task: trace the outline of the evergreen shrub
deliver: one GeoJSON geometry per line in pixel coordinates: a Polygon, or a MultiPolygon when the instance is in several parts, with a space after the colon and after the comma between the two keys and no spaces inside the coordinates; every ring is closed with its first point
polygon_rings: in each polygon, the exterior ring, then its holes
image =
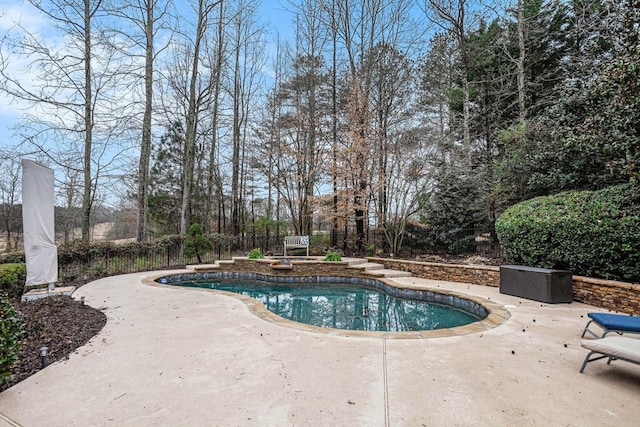
{"type": "Polygon", "coordinates": [[[25,255],[24,251],[15,251],[17,252],[13,252],[2,254],[0,254],[0,264],[13,263],[25,263],[25,255]]]}
{"type": "Polygon", "coordinates": [[[19,298],[22,294],[24,290],[26,275],[26,265],[23,263],[9,263],[7,264],[0,264],[0,291],[5,291],[10,298],[19,298]]]}
{"type": "Polygon", "coordinates": [[[635,282],[640,282],[640,185],[629,183],[615,186],[596,191],[572,191],[531,199],[513,206],[506,210],[496,222],[496,231],[503,251],[511,263],[536,267],[566,269],[578,275],[635,282]]]}
{"type": "Polygon", "coordinates": [[[212,242],[205,236],[201,226],[197,223],[191,225],[188,230],[187,236],[184,242],[184,252],[186,256],[190,257],[197,256],[198,263],[202,263],[201,255],[212,249],[212,242]]]}
{"type": "Polygon", "coordinates": [[[4,291],[0,291],[0,384],[2,384],[11,377],[11,369],[18,361],[20,350],[20,339],[22,335],[23,327],[23,322],[18,312],[12,306],[9,302],[7,295],[4,291]]]}

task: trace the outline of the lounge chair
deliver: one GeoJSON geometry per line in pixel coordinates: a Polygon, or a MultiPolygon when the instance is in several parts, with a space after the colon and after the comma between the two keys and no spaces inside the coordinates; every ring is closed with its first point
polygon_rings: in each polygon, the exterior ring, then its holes
{"type": "Polygon", "coordinates": [[[587,333],[596,338],[604,338],[609,332],[615,332],[619,334],[630,333],[640,334],[640,316],[631,316],[618,314],[604,313],[588,313],[588,317],[592,319],[587,324],[580,338],[584,338],[587,333]],[[589,326],[594,323],[604,330],[601,336],[589,329],[589,326]]]}
{"type": "Polygon", "coordinates": [[[588,363],[605,358],[608,358],[607,364],[614,360],[621,360],[640,365],[640,339],[624,336],[611,336],[597,339],[582,339],[581,346],[591,351],[587,355],[579,372],[582,373],[588,363]],[[592,358],[593,354],[597,356],[592,358]]]}

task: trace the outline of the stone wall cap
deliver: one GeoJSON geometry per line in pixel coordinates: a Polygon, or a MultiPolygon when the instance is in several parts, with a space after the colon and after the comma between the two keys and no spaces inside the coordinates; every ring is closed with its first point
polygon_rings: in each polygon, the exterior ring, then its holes
{"type": "Polygon", "coordinates": [[[636,290],[640,287],[640,283],[635,283],[619,281],[607,279],[603,279],[584,276],[576,276],[574,275],[572,280],[576,281],[610,287],[615,287],[619,288],[632,289],[636,290]]]}
{"type": "Polygon", "coordinates": [[[463,264],[443,263],[439,263],[423,261],[407,260],[401,259],[387,258],[367,257],[367,260],[375,262],[396,262],[405,264],[424,265],[428,266],[449,267],[472,269],[478,269],[499,272],[499,266],[494,266],[478,264],[463,264]]]}

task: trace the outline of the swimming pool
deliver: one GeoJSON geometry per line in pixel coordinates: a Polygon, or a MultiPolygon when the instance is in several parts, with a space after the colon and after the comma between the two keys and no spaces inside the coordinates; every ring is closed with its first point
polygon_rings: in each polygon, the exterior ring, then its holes
{"type": "Polygon", "coordinates": [[[400,288],[379,280],[359,277],[307,276],[272,276],[248,272],[208,272],[204,273],[192,273],[164,276],[155,280],[159,283],[183,287],[203,288],[239,294],[259,302],[271,312],[285,319],[318,327],[357,331],[403,332],[410,331],[428,331],[459,327],[481,321],[487,317],[488,311],[484,306],[476,301],[456,295],[436,292],[431,290],[400,288]]]}

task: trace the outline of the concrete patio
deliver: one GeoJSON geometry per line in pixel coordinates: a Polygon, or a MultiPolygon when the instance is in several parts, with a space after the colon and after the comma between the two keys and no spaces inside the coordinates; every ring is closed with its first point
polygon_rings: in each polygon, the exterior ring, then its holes
{"type": "Polygon", "coordinates": [[[294,329],[256,317],[239,299],[202,290],[143,285],[141,278],[155,273],[115,276],[96,281],[77,289],[74,298],[84,296],[88,305],[104,309],[109,321],[96,337],[66,360],[54,364],[0,394],[0,425],[41,426],[215,426],[359,425],[364,426],[490,426],[536,425],[557,426],[637,426],[640,419],[640,366],[618,361],[607,367],[605,360],[589,364],[583,375],[578,372],[587,351],[580,347],[580,334],[587,321],[587,312],[600,310],[580,303],[549,305],[500,294],[497,288],[411,278],[396,278],[397,282],[458,291],[486,298],[506,306],[512,317],[497,328],[464,336],[418,339],[353,338],[294,329]]]}

